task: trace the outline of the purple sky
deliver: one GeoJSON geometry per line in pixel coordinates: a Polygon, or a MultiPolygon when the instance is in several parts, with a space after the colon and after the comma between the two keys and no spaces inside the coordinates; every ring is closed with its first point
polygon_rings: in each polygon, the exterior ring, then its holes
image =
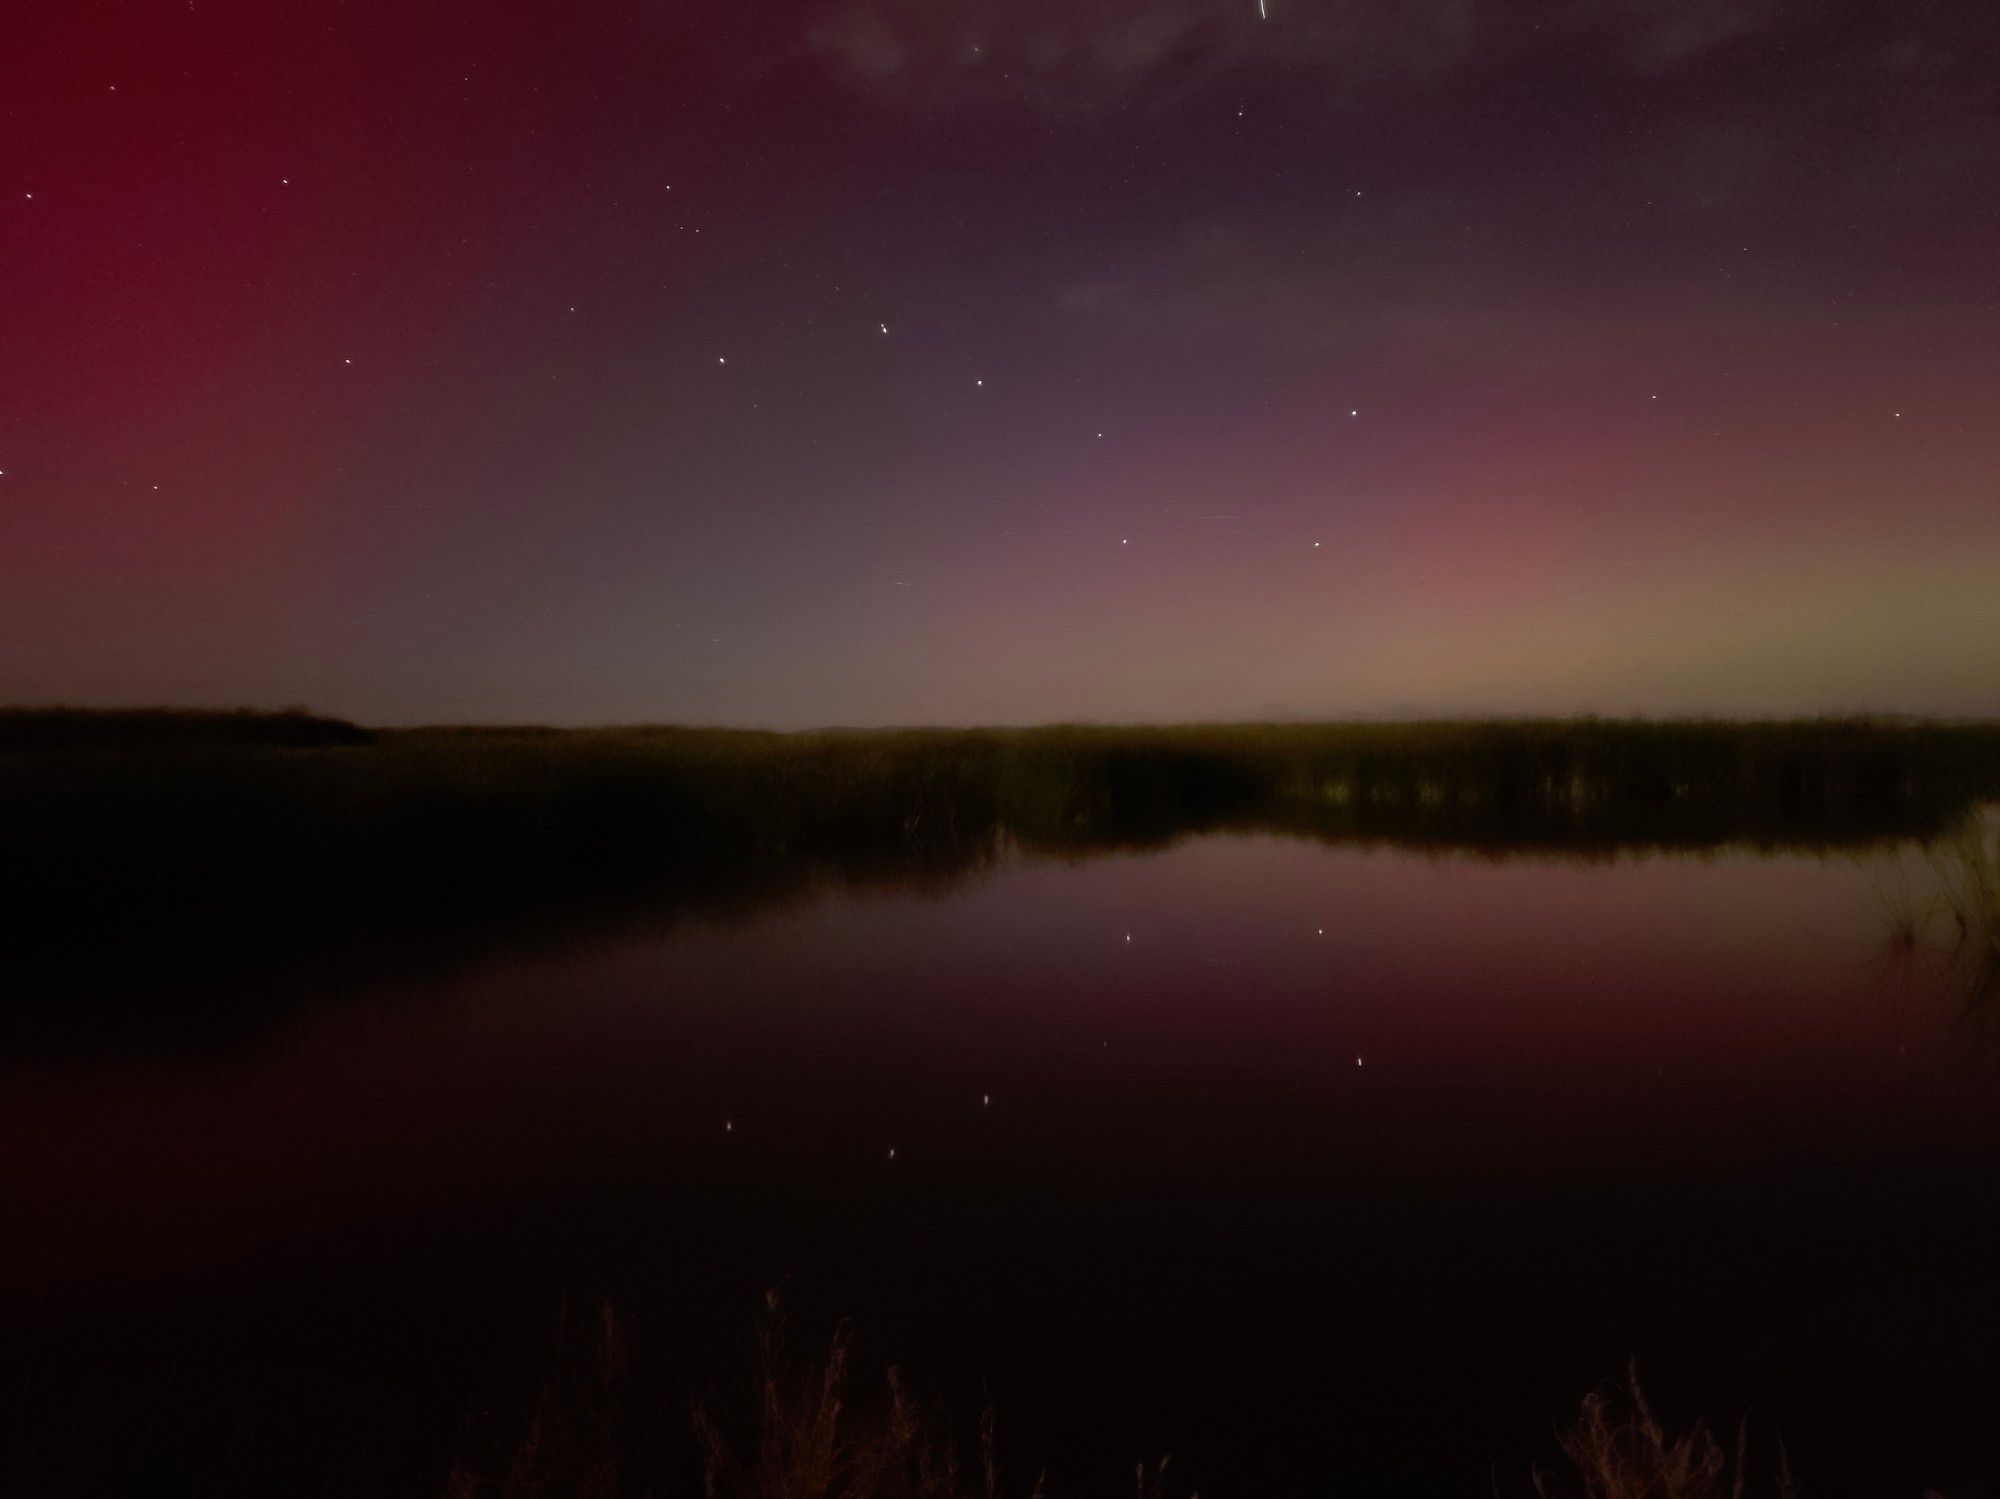
{"type": "Polygon", "coordinates": [[[938,0],[749,4],[40,2],[11,19],[0,72],[0,700],[306,705],[372,720],[666,720],[796,725],[1452,712],[2000,712],[2000,15],[1988,0],[1840,5],[1766,0],[1265,0],[938,0]]]}

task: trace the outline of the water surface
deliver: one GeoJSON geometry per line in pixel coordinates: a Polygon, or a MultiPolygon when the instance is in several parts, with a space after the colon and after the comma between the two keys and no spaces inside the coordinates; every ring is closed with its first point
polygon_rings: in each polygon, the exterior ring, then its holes
{"type": "Polygon", "coordinates": [[[2000,1048],[1933,930],[1897,937],[1929,874],[1920,852],[1502,859],[1219,835],[1075,864],[1021,857],[946,893],[828,892],[746,918],[629,926],[587,943],[379,989],[250,1040],[155,1055],[20,1057],[0,1074],[0,1307],[17,1440],[60,1489],[84,1492],[138,1466],[204,1493],[433,1493],[464,1426],[523,1402],[561,1296],[617,1299],[661,1368],[725,1377],[763,1289],[783,1282],[795,1326],[819,1332],[852,1315],[870,1353],[972,1412],[991,1395],[1012,1453],[1069,1494],[1127,1484],[1133,1460],[1165,1453],[1202,1493],[1488,1492],[1495,1471],[1513,1493],[1578,1395],[1636,1357],[1663,1405],[1782,1432],[1796,1461],[1832,1493],[1903,1494],[2000,1474],[2000,1048]]]}

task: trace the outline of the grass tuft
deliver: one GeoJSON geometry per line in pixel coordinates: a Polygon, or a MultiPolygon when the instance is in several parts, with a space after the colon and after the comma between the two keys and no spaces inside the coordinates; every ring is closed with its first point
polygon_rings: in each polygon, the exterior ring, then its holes
{"type": "MultiPolygon", "coordinates": [[[[650,1441],[646,1422],[635,1420],[624,1327],[608,1307],[600,1308],[588,1327],[558,1336],[555,1366],[515,1446],[483,1469],[461,1459],[447,1482],[446,1499],[605,1499],[699,1492],[707,1499],[1002,1499],[994,1413],[983,1414],[975,1458],[963,1462],[947,1417],[913,1399],[896,1369],[887,1369],[879,1391],[858,1392],[851,1377],[851,1331],[843,1324],[820,1357],[801,1366],[788,1357],[781,1303],[773,1291],[758,1326],[755,1378],[746,1399],[731,1401],[711,1392],[693,1403],[692,1466],[650,1441]]],[[[1040,1478],[1027,1499],[1045,1499],[1040,1478]]]]}
{"type": "Polygon", "coordinates": [[[1671,1437],[1648,1403],[1635,1364],[1629,1367],[1625,1383],[1585,1395],[1574,1425],[1559,1436],[1560,1445],[1573,1471],[1574,1491],[1540,1470],[1533,1476],[1537,1493],[1545,1499],[1574,1494],[1576,1499],[1747,1499],[1752,1493],[1789,1499],[1797,1492],[1781,1445],[1768,1488],[1750,1486],[1747,1423],[1739,1423],[1733,1448],[1727,1450],[1701,1422],[1671,1437]]]}

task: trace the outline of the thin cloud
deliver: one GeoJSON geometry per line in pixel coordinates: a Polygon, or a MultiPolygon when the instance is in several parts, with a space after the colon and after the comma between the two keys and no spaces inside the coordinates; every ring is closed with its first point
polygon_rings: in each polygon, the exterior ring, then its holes
{"type": "Polygon", "coordinates": [[[1340,95],[1431,77],[1554,42],[1604,43],[1638,72],[1669,68],[1813,14],[1806,0],[1490,0],[1264,0],[1202,0],[968,0],[947,6],[934,0],[848,0],[808,32],[811,46],[857,84],[936,106],[1012,101],[1060,112],[1079,112],[1249,67],[1311,73],[1340,95]]]}
{"type": "Polygon", "coordinates": [[[864,0],[833,13],[809,34],[812,46],[859,83],[899,91],[916,101],[968,103],[1010,99],[1058,110],[1084,110],[1140,92],[1250,65],[1312,71],[1345,88],[1448,71],[1463,62],[1474,37],[1476,0],[1341,0],[1311,5],[1302,0],[1266,0],[1270,20],[1260,20],[1255,0],[1110,0],[1082,7],[1071,0],[976,0],[948,7],[922,0],[864,0]]]}

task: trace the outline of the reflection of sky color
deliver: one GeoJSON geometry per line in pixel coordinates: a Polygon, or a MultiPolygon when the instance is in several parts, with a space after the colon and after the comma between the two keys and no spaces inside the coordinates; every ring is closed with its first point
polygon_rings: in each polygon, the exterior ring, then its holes
{"type": "Polygon", "coordinates": [[[670,718],[783,724],[1475,709],[1999,711],[2000,427],[2000,203],[1988,88],[2000,60],[2000,14],[1981,0],[1853,9],[1786,0],[1615,0],[1579,7],[1431,0],[1390,7],[1119,0],[1073,4],[827,0],[732,7],[348,6],[311,23],[243,0],[190,7],[39,6],[13,19],[0,173],[0,699],[305,702],[370,718],[670,718]]]}
{"type": "MultiPolygon", "coordinates": [[[[843,897],[734,924],[701,924],[326,1010],[240,1052],[173,1059],[17,1063],[0,1073],[0,1195],[11,1215],[0,1249],[0,1360],[46,1331],[59,1358],[197,1360],[303,1413],[292,1464],[321,1437],[353,1464],[409,1401],[438,1407],[412,1426],[441,1432],[503,1379],[488,1348],[537,1367],[552,1298],[582,1287],[732,1341],[759,1292],[783,1279],[816,1315],[852,1314],[918,1368],[994,1393],[1019,1451],[1122,1464],[1124,1420],[1172,1434],[1177,1455],[1259,1480],[1273,1463],[1310,1462],[1316,1475],[1415,1451],[1456,1477],[1526,1469],[1558,1412],[1637,1349],[1665,1389],[1751,1403],[1799,1438],[1794,1457],[1882,1475],[1879,1492],[1920,1492],[1927,1462],[1991,1431],[1992,1344],[1951,1288],[1990,1271],[2000,1139],[1992,1081],[1999,1035],[1884,967],[1883,871],[1846,860],[1650,859],[1584,867],[1376,854],[1267,840],[1202,840],[1155,857],[1015,867],[948,899],[843,897]],[[268,1368],[400,1370],[344,1406],[295,1403],[268,1368]],[[1891,1345],[1849,1348],[1851,1318],[1883,1315],[1915,1283],[1955,1334],[1894,1310],[1891,1345]],[[1961,1421],[1937,1394],[1987,1402],[1961,1421]]],[[[241,1466],[237,1398],[195,1409],[241,1466]]]]}
{"type": "MultiPolygon", "coordinates": [[[[249,1397],[283,1408],[277,1471],[307,1471],[320,1447],[360,1473],[353,1491],[386,1491],[375,1433],[438,1430],[539,1366],[554,1296],[604,1292],[706,1347],[732,1347],[758,1294],[783,1280],[805,1319],[853,1314],[899,1362],[1000,1404],[1015,1450],[1130,1482],[1130,1442],[1172,1438],[1177,1462],[1275,1494],[1298,1462],[1329,1483],[1413,1456],[1465,1487],[1541,1454],[1552,1418],[1637,1350],[1650,1377],[1715,1409],[1739,1398],[1783,1425],[1798,1460],[1877,1479],[1867,1491],[1919,1493],[1942,1458],[1992,1445],[1992,1317],[1959,1288],[1989,1278],[2000,1212],[1999,1032],[1885,963],[1884,869],[1844,859],[1635,859],[1591,866],[1438,859],[1261,839],[1205,839],[1153,856],[1010,867],[949,897],[840,897],[730,925],[706,923],[329,1008],[243,1051],[170,1059],[70,1059],[1,1070],[0,1360],[27,1346],[43,1374],[76,1357],[211,1369],[221,1395],[185,1397],[242,1474],[249,1397]],[[378,1382],[323,1404],[297,1369],[355,1369],[378,1382]]],[[[35,1388],[93,1432],[124,1422],[80,1382],[49,1374],[35,1388]]]]}
{"type": "Polygon", "coordinates": [[[1610,865],[1436,859],[1232,838],[1197,842],[1161,856],[1021,866],[950,900],[835,898],[818,907],[490,971],[439,994],[331,1013],[246,1055],[193,1062],[79,1064],[15,1069],[0,1087],[0,1122],[17,1142],[0,1175],[8,1199],[34,1208],[3,1251],[16,1285],[93,1272],[143,1242],[147,1283],[186,1257],[308,1253],[323,1236],[381,1247],[400,1238],[401,1220],[484,1221],[608,1172],[629,1191],[715,1180],[726,1132],[778,1180],[852,1179],[890,1142],[931,1179],[971,1188],[997,1164],[964,1131],[1001,1129],[1001,1176],[1116,1176],[1136,1149],[1201,1192],[1216,1139],[1294,1189],[1328,1162],[1380,1182],[1427,1169],[1557,1178],[1611,1168],[1632,1179],[1819,1169],[1829,1154],[1872,1160],[1989,1150],[1992,1090],[1953,1009],[1887,980],[1884,863],[1657,858],[1610,865]],[[999,1100],[993,1121],[966,1114],[987,1093],[999,1100]],[[1269,1119],[1285,1121],[1283,1141],[1255,1139],[1269,1119]],[[1357,1127],[1378,1157],[1351,1157],[1357,1127]]]}

